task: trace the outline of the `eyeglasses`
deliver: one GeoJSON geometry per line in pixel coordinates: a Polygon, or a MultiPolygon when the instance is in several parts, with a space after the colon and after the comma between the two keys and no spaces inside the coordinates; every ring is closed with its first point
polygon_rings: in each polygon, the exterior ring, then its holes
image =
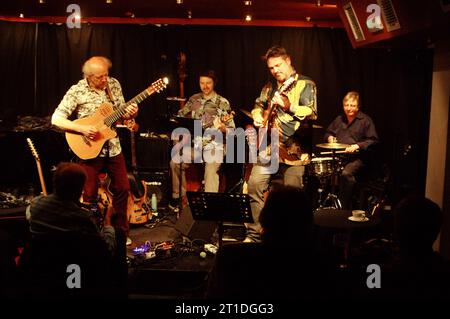
{"type": "Polygon", "coordinates": [[[101,75],[90,75],[91,77],[97,80],[101,80],[101,79],[109,77],[108,76],[108,74],[103,74],[101,75]]]}

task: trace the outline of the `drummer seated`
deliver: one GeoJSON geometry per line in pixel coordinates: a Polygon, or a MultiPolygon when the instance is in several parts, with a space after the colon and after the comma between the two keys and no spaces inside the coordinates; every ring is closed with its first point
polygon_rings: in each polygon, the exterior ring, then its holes
{"type": "Polygon", "coordinates": [[[340,143],[349,144],[344,148],[344,153],[348,155],[340,180],[339,195],[343,209],[352,209],[352,205],[351,201],[354,187],[356,183],[356,175],[367,165],[369,152],[372,146],[378,143],[378,136],[373,122],[371,118],[360,110],[360,100],[359,93],[353,91],[347,93],[343,100],[343,113],[336,117],[326,130],[325,139],[328,143],[340,143]]]}

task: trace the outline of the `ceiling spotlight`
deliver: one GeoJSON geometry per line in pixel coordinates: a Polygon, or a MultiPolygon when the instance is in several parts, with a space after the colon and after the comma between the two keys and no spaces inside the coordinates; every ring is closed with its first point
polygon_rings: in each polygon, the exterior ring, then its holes
{"type": "Polygon", "coordinates": [[[24,18],[24,14],[22,13],[20,13],[19,16],[20,18],[24,18]]]}
{"type": "Polygon", "coordinates": [[[183,4],[183,0],[176,0],[176,3],[180,5],[181,4],[183,4]]]}
{"type": "Polygon", "coordinates": [[[252,16],[249,14],[248,13],[245,17],[245,21],[249,22],[252,21],[252,16]]]}
{"type": "Polygon", "coordinates": [[[244,5],[249,6],[253,5],[252,4],[252,1],[248,0],[246,1],[244,1],[244,5]]]}
{"type": "Polygon", "coordinates": [[[317,0],[316,5],[318,7],[319,7],[323,4],[321,4],[321,0],[317,0]]]}
{"type": "Polygon", "coordinates": [[[189,19],[193,18],[192,17],[192,12],[190,9],[187,13],[188,20],[189,19]]]}
{"type": "Polygon", "coordinates": [[[308,15],[306,18],[306,22],[307,20],[309,22],[311,19],[310,15],[309,17],[308,15]]]}
{"type": "Polygon", "coordinates": [[[39,0],[40,5],[41,4],[45,4],[45,0],[39,0]]]}
{"type": "Polygon", "coordinates": [[[113,3],[113,0],[106,0],[106,3],[109,4],[113,3]]]}

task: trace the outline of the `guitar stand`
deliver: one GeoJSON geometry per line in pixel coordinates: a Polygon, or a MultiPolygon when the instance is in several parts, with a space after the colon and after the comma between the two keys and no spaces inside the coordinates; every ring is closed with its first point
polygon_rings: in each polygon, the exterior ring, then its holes
{"type": "Polygon", "coordinates": [[[246,223],[253,223],[253,219],[250,204],[250,199],[247,194],[229,193],[194,192],[187,192],[188,201],[192,214],[193,220],[216,221],[218,224],[218,244],[219,248],[222,247],[224,230],[223,225],[224,222],[246,223]]]}

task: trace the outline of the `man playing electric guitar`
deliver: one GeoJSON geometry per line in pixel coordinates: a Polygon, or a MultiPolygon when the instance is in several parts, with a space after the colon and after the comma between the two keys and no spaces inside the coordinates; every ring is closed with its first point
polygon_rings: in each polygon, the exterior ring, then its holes
{"type": "MultiPolygon", "coordinates": [[[[93,125],[85,125],[77,123],[68,119],[74,112],[76,118],[85,118],[91,116],[104,103],[111,103],[115,109],[125,102],[120,83],[114,78],[107,76],[112,65],[110,60],[104,57],[96,56],[87,60],[82,67],[84,78],[69,89],[52,115],[52,123],[65,131],[74,132],[83,135],[86,141],[95,140],[100,131],[93,125]]],[[[83,166],[87,174],[87,179],[84,187],[83,202],[96,202],[98,195],[98,175],[100,171],[105,170],[111,179],[111,190],[113,194],[113,205],[116,216],[112,219],[116,228],[122,230],[128,237],[129,227],[127,219],[127,206],[128,194],[130,189],[124,157],[122,153],[119,138],[113,137],[106,142],[97,157],[85,160],[79,159],[79,163],[83,166]]],[[[137,105],[132,103],[126,107],[122,119],[130,119],[137,116],[138,109],[137,105]]],[[[127,244],[131,244],[131,240],[127,237],[127,244]]]]}
{"type": "MultiPolygon", "coordinates": [[[[247,236],[244,242],[256,242],[260,240],[260,231],[259,216],[264,203],[264,194],[268,189],[270,181],[275,175],[280,178],[282,184],[303,189],[303,176],[305,169],[304,165],[308,164],[312,141],[311,125],[308,121],[317,119],[316,90],[315,83],[308,78],[297,73],[291,63],[290,57],[283,47],[275,46],[266,51],[265,59],[268,69],[276,81],[269,83],[263,87],[260,95],[256,100],[252,115],[255,127],[259,128],[276,129],[279,137],[279,159],[280,165],[276,174],[260,161],[254,165],[248,182],[248,190],[254,222],[253,224],[247,224],[247,236]]],[[[274,150],[269,147],[270,152],[274,155],[274,150]]]]}

